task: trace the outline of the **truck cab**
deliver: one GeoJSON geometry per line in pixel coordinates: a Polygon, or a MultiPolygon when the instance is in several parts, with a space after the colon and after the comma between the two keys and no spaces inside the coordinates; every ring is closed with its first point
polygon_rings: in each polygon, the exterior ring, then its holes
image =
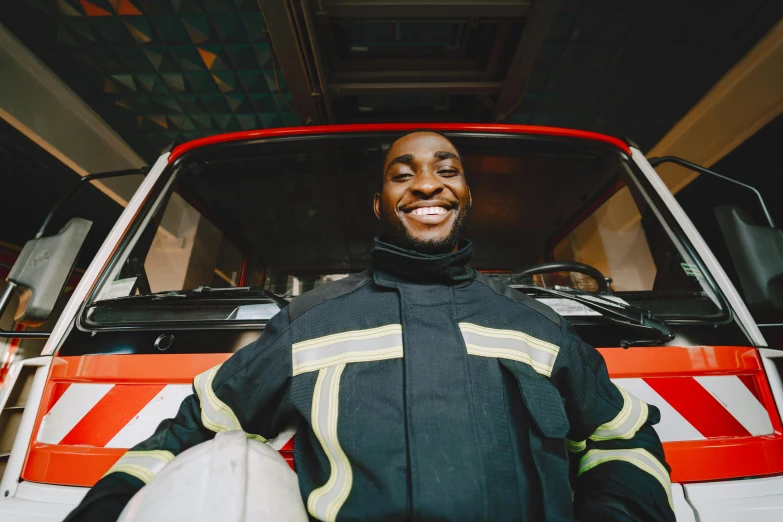
{"type": "MultiPolygon", "coordinates": [[[[783,388],[779,374],[783,346],[769,345],[747,305],[776,313],[780,258],[748,280],[758,298],[746,303],[677,201],[642,153],[627,141],[589,132],[517,125],[385,124],[289,128],[226,134],[184,143],[163,154],[148,173],[77,285],[49,336],[40,356],[14,363],[0,389],[0,474],[0,518],[5,521],[61,520],[126,450],[151,435],[159,422],[175,415],[181,401],[192,392],[192,378],[258,338],[270,318],[300,294],[367,268],[378,225],[372,213],[372,197],[379,190],[385,152],[401,133],[425,127],[445,134],[461,152],[474,203],[467,236],[474,244],[473,268],[545,303],[568,320],[583,340],[599,349],[615,383],[661,411],[661,422],[655,426],[672,469],[673,497],[678,520],[723,521],[753,515],[758,522],[783,518],[783,388]]],[[[38,286],[11,281],[25,295],[17,315],[21,322],[41,318],[24,306],[58,285],[54,277],[47,287],[32,275],[38,286]]],[[[780,230],[754,226],[727,212],[726,229],[747,238],[753,232],[777,242],[780,230]]],[[[268,442],[292,464],[293,429],[268,442]]],[[[738,256],[758,255],[760,246],[750,240],[738,256]]],[[[32,253],[23,263],[41,262],[39,242],[32,253]]]]}

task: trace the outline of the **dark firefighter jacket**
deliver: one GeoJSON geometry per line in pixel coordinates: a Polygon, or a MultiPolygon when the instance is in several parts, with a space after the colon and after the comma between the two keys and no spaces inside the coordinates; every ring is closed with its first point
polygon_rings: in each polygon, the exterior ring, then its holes
{"type": "Polygon", "coordinates": [[[162,422],[154,434],[127,452],[72,513],[72,520],[113,520],[131,496],[177,454],[223,430],[245,430],[250,438],[266,441],[298,421],[294,456],[303,500],[313,520],[519,520],[523,521],[612,520],[673,520],[669,473],[660,443],[651,425],[659,421],[659,411],[611,383],[601,354],[574,335],[565,321],[548,307],[465,266],[473,253],[468,241],[453,255],[427,256],[403,250],[379,241],[372,254],[372,270],[315,289],[297,298],[270,321],[259,340],[235,353],[228,361],[194,378],[195,394],[184,400],[176,417],[162,422]]]}

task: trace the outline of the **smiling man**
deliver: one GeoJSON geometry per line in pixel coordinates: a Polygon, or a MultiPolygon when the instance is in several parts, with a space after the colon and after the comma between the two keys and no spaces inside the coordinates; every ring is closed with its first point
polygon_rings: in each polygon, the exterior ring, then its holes
{"type": "Polygon", "coordinates": [[[270,440],[290,426],[298,425],[295,454],[300,492],[310,518],[317,520],[374,520],[643,521],[674,520],[668,470],[653,426],[660,412],[615,385],[609,379],[603,359],[596,350],[580,341],[561,317],[532,298],[497,283],[468,267],[472,252],[471,242],[461,238],[469,219],[472,202],[460,153],[446,137],[432,132],[415,132],[396,140],[387,153],[380,192],[374,197],[374,210],[385,231],[373,249],[371,269],[301,295],[270,321],[260,339],[194,380],[194,394],[184,400],[176,417],[163,422],[152,436],[129,451],[88,494],[70,520],[115,520],[130,497],[179,453],[225,430],[242,430],[255,440],[270,440]]]}

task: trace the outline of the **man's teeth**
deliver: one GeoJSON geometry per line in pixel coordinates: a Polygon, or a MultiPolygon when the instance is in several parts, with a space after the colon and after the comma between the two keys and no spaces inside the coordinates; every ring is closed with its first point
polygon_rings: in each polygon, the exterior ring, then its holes
{"type": "Polygon", "coordinates": [[[422,208],[417,208],[411,211],[411,214],[416,215],[426,215],[445,214],[447,211],[447,209],[440,207],[420,207],[422,208]]]}

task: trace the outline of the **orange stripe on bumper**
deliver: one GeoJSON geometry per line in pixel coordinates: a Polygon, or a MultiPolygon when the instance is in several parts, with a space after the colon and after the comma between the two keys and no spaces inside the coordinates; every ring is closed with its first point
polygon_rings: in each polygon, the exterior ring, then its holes
{"type": "Polygon", "coordinates": [[[34,443],[29,450],[27,460],[21,476],[22,479],[37,482],[67,485],[91,487],[125,453],[126,449],[101,448],[44,444],[34,443]]]}
{"type": "Polygon", "coordinates": [[[706,441],[694,441],[672,442],[663,444],[667,461],[672,468],[671,478],[673,482],[683,483],[758,477],[783,473],[783,438],[778,434],[769,436],[719,439],[710,439],[706,441]]]}

